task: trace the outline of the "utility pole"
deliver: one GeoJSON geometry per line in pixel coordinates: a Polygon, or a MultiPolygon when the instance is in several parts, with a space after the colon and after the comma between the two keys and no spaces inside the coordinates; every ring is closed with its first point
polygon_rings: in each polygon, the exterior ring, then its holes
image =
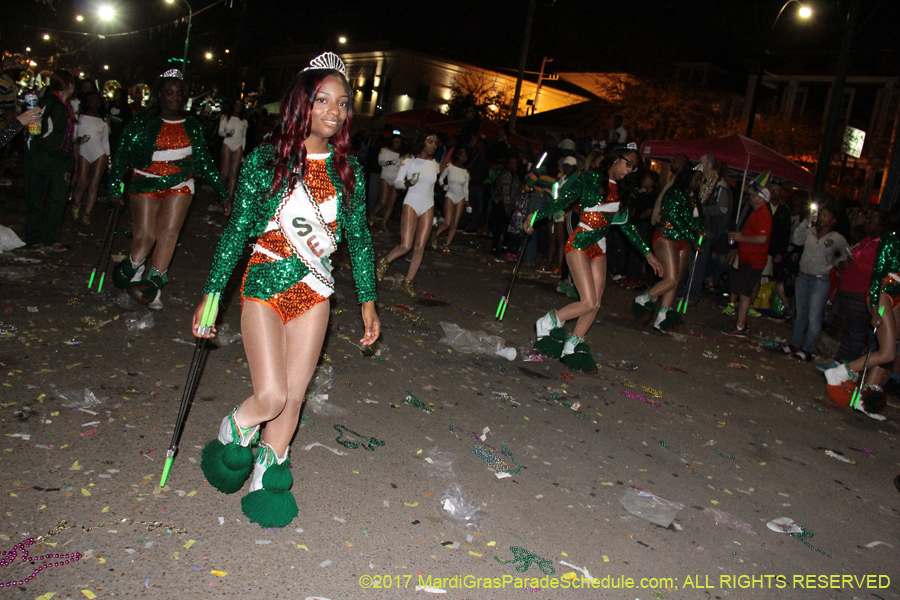
{"type": "MultiPolygon", "coordinates": [[[[544,75],[547,62],[553,62],[553,58],[544,57],[537,82],[535,94],[532,105],[532,112],[533,114],[537,112],[538,104],[543,81],[545,79],[544,75]]],[[[548,79],[557,79],[559,78],[551,75],[546,78],[548,79]]]]}
{"type": "Polygon", "coordinates": [[[536,0],[529,0],[529,4],[527,14],[525,31],[520,58],[517,80],[512,106],[511,115],[509,121],[509,128],[511,133],[515,132],[519,102],[521,93],[528,51],[534,15],[536,7],[536,0]]]}
{"type": "Polygon", "coordinates": [[[836,131],[844,96],[845,85],[848,68],[850,50],[853,44],[861,5],[861,0],[852,0],[847,18],[833,87],[820,151],[813,190],[813,196],[820,194],[824,190],[833,150],[836,131]]]}

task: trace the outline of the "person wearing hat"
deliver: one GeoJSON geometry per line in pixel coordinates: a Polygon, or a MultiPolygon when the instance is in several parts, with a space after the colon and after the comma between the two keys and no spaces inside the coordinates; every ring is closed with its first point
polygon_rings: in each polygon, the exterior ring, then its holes
{"type": "Polygon", "coordinates": [[[768,251],[772,229],[772,214],[767,206],[770,196],[768,189],[761,189],[751,186],[749,190],[750,213],[741,231],[728,233],[729,241],[737,244],[738,260],[738,268],[732,283],[732,293],[738,296],[737,319],[736,326],[730,330],[722,330],[725,334],[734,337],[746,338],[748,330],[747,319],[752,302],[758,292],[762,272],[768,261],[768,251]]]}

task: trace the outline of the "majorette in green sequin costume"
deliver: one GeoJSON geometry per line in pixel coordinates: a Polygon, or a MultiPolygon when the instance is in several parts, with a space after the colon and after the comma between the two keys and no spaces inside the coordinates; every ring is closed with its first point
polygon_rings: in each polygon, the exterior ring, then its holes
{"type": "Polygon", "coordinates": [[[637,297],[632,306],[632,311],[639,322],[646,322],[650,320],[656,307],[656,300],[662,296],[662,301],[654,321],[654,328],[664,332],[669,332],[682,322],[680,313],[673,309],[675,291],[682,275],[682,267],[687,265],[683,261],[691,245],[698,242],[703,223],[691,192],[672,187],[664,196],[661,206],[661,216],[654,232],[653,243],[657,255],[665,258],[662,253],[666,251],[674,252],[671,262],[669,276],[660,281],[652,288],[637,297]],[[667,248],[659,249],[660,243],[671,245],[667,248]]]}
{"type": "MultiPolygon", "coordinates": [[[[860,410],[875,419],[884,420],[884,416],[880,414],[886,406],[886,397],[879,386],[886,380],[888,373],[881,365],[888,365],[895,359],[898,334],[898,322],[897,315],[900,310],[900,239],[896,233],[888,232],[881,236],[871,277],[868,302],[870,313],[877,316],[879,308],[884,308],[876,334],[878,349],[871,352],[868,364],[868,373],[864,383],[860,410]]],[[[865,366],[865,354],[851,362],[845,362],[825,371],[827,394],[832,401],[841,406],[847,406],[849,393],[844,382],[856,381],[865,366]]]]}
{"type": "MultiPolygon", "coordinates": [[[[296,431],[306,388],[313,374],[328,324],[329,298],[335,289],[330,258],[341,240],[347,241],[366,333],[360,343],[371,344],[377,339],[380,326],[373,304],[376,299],[373,252],[366,222],[365,175],[353,157],[338,155],[328,141],[340,135],[338,147],[347,147],[351,96],[342,68],[326,66],[340,60],[328,52],[295,77],[284,101],[285,108],[273,134],[273,142],[256,149],[247,157],[238,179],[234,210],[217,248],[212,269],[204,288],[207,300],[221,294],[250,237],[254,242],[241,289],[244,344],[253,382],[253,395],[223,419],[218,436],[203,448],[200,465],[209,483],[226,494],[239,491],[253,470],[249,493],[241,500],[243,514],[263,527],[285,527],[299,512],[291,490],[290,441],[296,431]],[[300,129],[290,106],[312,105],[302,148],[296,138],[284,132],[300,129]],[[254,461],[251,449],[264,423],[265,431],[254,461]],[[345,195],[352,186],[352,198],[345,195]],[[307,96],[314,88],[315,98],[307,96]]],[[[193,315],[194,336],[205,335],[197,329],[205,300],[193,315]]]]}
{"type": "MultiPolygon", "coordinates": [[[[211,272],[204,288],[204,294],[221,293],[244,249],[247,237],[255,237],[254,249],[243,280],[242,301],[260,302],[274,309],[285,323],[324,301],[334,292],[329,257],[342,237],[348,242],[359,303],[376,300],[373,251],[366,221],[365,179],[361,167],[355,165],[356,191],[348,206],[342,201],[343,184],[333,168],[333,153],[324,158],[307,155],[308,175],[293,192],[268,195],[274,172],[270,165],[274,147],[266,145],[253,151],[246,160],[239,179],[234,210],[217,248],[211,272]]],[[[270,445],[262,443],[249,493],[241,502],[247,516],[264,527],[284,527],[298,512],[289,490],[291,481],[287,453],[278,457],[270,445]]],[[[219,436],[203,449],[201,465],[209,482],[223,493],[239,491],[250,472],[249,449],[258,428],[242,429],[236,423],[236,408],[222,423],[219,436]]]]}
{"type": "Polygon", "coordinates": [[[619,225],[628,241],[652,262],[656,262],[650,249],[642,239],[619,199],[619,185],[611,176],[621,170],[620,162],[625,165],[630,173],[639,157],[634,149],[622,149],[611,155],[600,169],[583,173],[569,180],[560,191],[556,200],[541,207],[534,215],[534,222],[565,209],[575,202],[579,203],[581,214],[579,225],[571,235],[566,245],[566,255],[571,268],[574,264],[570,253],[577,252],[588,257],[588,264],[582,265],[583,259],[576,259],[579,264],[572,270],[581,300],[566,307],[563,311],[573,311],[573,315],[567,318],[577,317],[582,331],[566,336],[563,328],[565,321],[553,309],[536,322],[537,339],[535,347],[547,356],[558,357],[570,368],[590,373],[596,372],[596,364],[584,337],[599,307],[604,283],[595,280],[605,276],[605,237],[611,225],[619,225]],[[583,288],[589,280],[594,289],[580,289],[576,268],[589,271],[580,283],[583,288]],[[604,262],[595,269],[594,262],[599,259],[604,262]],[[590,304],[593,298],[597,304],[590,304]]]}
{"type": "MultiPolygon", "coordinates": [[[[194,176],[199,175],[212,185],[220,201],[228,200],[230,195],[220,178],[206,145],[200,122],[192,116],[164,119],[158,110],[148,109],[138,114],[125,128],[119,149],[113,156],[108,185],[114,198],[124,194],[124,178],[130,174],[130,194],[133,212],[141,209],[136,203],[165,203],[157,208],[160,213],[173,209],[172,202],[180,203],[189,202],[194,192],[194,176]]],[[[183,222],[167,222],[168,231],[156,231],[160,223],[155,219],[143,225],[146,231],[134,231],[131,253],[114,268],[113,281],[118,288],[127,288],[132,297],[154,309],[161,309],[161,289],[168,281],[168,268],[175,242],[183,222]],[[146,256],[134,256],[145,252],[154,254],[149,268],[145,268],[146,256]]],[[[174,70],[164,74],[160,82],[179,81],[182,75],[174,70]]],[[[157,93],[161,94],[163,83],[157,93]]]]}

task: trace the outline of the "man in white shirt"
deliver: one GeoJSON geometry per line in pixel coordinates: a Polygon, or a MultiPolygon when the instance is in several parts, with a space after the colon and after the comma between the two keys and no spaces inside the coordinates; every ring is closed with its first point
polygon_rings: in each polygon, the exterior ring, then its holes
{"type": "Polygon", "coordinates": [[[622,115],[615,115],[613,127],[609,132],[608,139],[608,143],[615,143],[625,145],[628,141],[628,131],[622,126],[623,122],[623,118],[622,115]],[[617,138],[615,134],[618,134],[617,138]]]}

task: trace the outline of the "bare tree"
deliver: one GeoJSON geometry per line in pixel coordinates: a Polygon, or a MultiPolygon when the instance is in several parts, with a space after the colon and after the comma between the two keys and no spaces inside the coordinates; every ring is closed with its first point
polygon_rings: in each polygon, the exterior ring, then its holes
{"type": "Polygon", "coordinates": [[[468,108],[473,106],[479,115],[495,120],[506,121],[511,114],[513,90],[498,77],[493,77],[485,73],[474,71],[465,71],[455,77],[451,85],[451,97],[448,103],[448,115],[463,119],[468,108]]]}

